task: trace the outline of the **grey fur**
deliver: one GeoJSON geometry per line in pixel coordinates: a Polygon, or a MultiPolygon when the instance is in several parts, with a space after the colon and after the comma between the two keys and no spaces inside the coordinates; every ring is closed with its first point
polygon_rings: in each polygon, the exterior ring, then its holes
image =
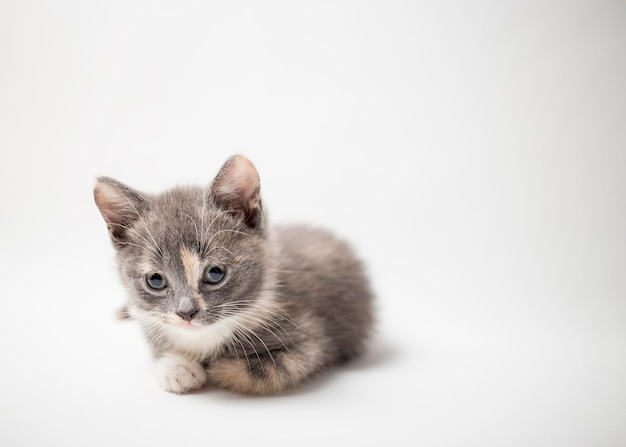
{"type": "MultiPolygon", "coordinates": [[[[116,252],[119,271],[129,297],[128,307],[131,315],[136,315],[157,358],[173,352],[201,364],[214,384],[242,393],[263,394],[277,392],[301,383],[330,366],[353,358],[363,352],[373,323],[372,294],[362,266],[348,245],[322,230],[299,226],[268,228],[261,202],[258,175],[250,162],[242,157],[233,157],[226,162],[209,188],[189,187],[172,189],[159,195],[142,194],[111,178],[99,178],[94,191],[96,202],[107,223],[116,252]],[[246,315],[242,328],[217,349],[198,358],[176,344],[164,329],[176,313],[193,317],[194,325],[212,325],[231,314],[246,315]],[[218,265],[226,268],[226,276],[218,285],[207,284],[199,278],[197,284],[189,284],[189,273],[181,259],[181,249],[196,254],[203,265],[218,265]],[[167,278],[167,288],[153,291],[146,282],[145,264],[152,265],[167,278]],[[261,298],[271,296],[271,304],[261,298]]],[[[165,388],[177,392],[190,391],[190,387],[165,388]]]]}

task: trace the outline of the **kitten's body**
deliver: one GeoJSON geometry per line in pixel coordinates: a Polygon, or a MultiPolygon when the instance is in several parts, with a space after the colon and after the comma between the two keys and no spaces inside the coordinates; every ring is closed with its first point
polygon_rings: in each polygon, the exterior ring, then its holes
{"type": "Polygon", "coordinates": [[[267,228],[260,200],[258,176],[252,164],[244,157],[235,157],[226,163],[209,189],[177,188],[157,196],[141,194],[111,179],[100,179],[95,189],[96,201],[107,223],[117,252],[120,274],[129,292],[128,314],[139,321],[157,358],[159,382],[166,390],[182,393],[199,388],[208,380],[216,385],[243,393],[262,394],[276,392],[301,383],[329,366],[352,358],[362,352],[372,324],[372,296],[361,265],[346,245],[326,232],[303,227],[267,228]],[[159,277],[167,284],[161,289],[152,289],[151,283],[160,285],[159,277]]]}

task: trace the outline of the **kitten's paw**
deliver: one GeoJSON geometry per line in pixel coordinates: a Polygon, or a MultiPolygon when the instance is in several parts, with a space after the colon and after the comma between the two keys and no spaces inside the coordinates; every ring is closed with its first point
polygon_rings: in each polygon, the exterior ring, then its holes
{"type": "Polygon", "coordinates": [[[175,393],[182,394],[202,388],[206,381],[207,376],[205,370],[199,363],[191,361],[184,357],[173,353],[168,353],[157,360],[157,379],[160,386],[167,391],[175,393]]]}

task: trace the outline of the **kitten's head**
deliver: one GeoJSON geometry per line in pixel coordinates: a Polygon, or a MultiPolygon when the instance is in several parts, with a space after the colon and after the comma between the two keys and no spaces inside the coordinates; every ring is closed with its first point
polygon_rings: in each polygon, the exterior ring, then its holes
{"type": "Polygon", "coordinates": [[[192,334],[244,309],[259,305],[255,302],[261,295],[268,281],[268,263],[269,251],[261,202],[259,176],[253,164],[244,157],[237,156],[228,160],[208,188],[176,188],[159,195],[143,194],[111,178],[99,178],[94,191],[96,203],[107,224],[113,244],[117,251],[118,267],[129,294],[129,310],[132,315],[147,325],[192,334]]]}

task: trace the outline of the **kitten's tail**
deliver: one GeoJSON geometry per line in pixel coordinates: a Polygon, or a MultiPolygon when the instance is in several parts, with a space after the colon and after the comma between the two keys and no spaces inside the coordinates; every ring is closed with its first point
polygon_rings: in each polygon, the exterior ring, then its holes
{"type": "Polygon", "coordinates": [[[131,319],[131,317],[126,306],[122,306],[115,314],[115,317],[119,320],[127,320],[131,319]]]}

